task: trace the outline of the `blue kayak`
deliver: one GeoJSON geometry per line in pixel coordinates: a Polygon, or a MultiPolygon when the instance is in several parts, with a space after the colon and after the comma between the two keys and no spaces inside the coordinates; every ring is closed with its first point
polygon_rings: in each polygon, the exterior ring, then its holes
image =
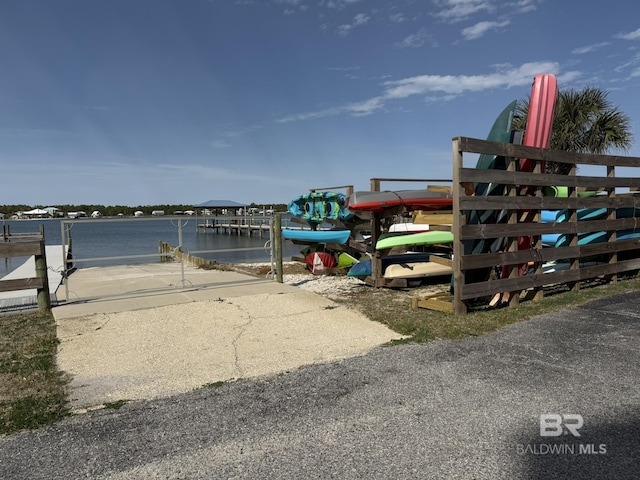
{"type": "Polygon", "coordinates": [[[299,241],[315,243],[345,244],[349,239],[351,232],[350,230],[317,230],[295,229],[282,229],[282,235],[284,239],[295,241],[299,241]]]}

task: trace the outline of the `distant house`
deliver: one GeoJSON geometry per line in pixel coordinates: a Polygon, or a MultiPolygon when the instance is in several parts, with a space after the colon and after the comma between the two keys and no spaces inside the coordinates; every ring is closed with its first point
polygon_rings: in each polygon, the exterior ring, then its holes
{"type": "Polygon", "coordinates": [[[29,218],[44,218],[49,216],[49,212],[47,210],[43,209],[36,208],[29,211],[19,212],[19,216],[29,218]]]}
{"type": "Polygon", "coordinates": [[[49,216],[54,217],[59,217],[63,216],[63,213],[56,207],[51,206],[49,207],[44,208],[48,213],[49,216]]]}

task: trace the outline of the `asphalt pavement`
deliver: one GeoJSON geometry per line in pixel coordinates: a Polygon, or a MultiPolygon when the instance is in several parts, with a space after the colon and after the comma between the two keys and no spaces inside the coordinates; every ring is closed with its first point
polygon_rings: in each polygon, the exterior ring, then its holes
{"type": "Polygon", "coordinates": [[[456,341],[437,341],[423,344],[376,347],[365,355],[297,368],[287,373],[236,381],[154,400],[130,402],[118,410],[104,409],[70,417],[49,428],[0,437],[0,478],[15,479],[93,478],[106,479],[423,479],[640,479],[640,297],[635,291],[582,306],[544,315],[505,328],[493,334],[456,341]]]}

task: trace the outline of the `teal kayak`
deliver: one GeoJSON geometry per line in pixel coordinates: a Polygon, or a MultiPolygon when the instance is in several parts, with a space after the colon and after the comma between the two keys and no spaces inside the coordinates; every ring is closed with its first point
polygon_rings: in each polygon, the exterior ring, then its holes
{"type": "MultiPolygon", "coordinates": [[[[579,233],[578,236],[578,245],[583,245],[606,242],[608,238],[608,232],[600,231],[599,232],[579,233]]],[[[616,232],[616,241],[635,239],[640,238],[640,228],[636,229],[631,229],[621,230],[616,232]]],[[[558,248],[570,245],[569,236],[564,234],[559,236],[555,243],[555,247],[558,248]]]]}
{"type": "Polygon", "coordinates": [[[315,243],[345,244],[349,239],[351,232],[350,230],[317,230],[295,229],[283,229],[282,234],[283,238],[293,241],[299,241],[315,243]]]}
{"type": "Polygon", "coordinates": [[[288,207],[289,213],[296,218],[300,218],[311,223],[322,223],[328,220],[333,220],[346,221],[353,218],[354,214],[345,207],[346,195],[338,192],[311,192],[300,196],[289,202],[288,207]]]}

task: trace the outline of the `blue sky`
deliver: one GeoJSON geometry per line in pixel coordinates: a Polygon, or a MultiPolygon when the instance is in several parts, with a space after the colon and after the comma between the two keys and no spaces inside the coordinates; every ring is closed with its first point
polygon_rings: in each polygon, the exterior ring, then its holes
{"type": "MultiPolygon", "coordinates": [[[[211,199],[226,199],[244,203],[285,203],[311,188],[351,185],[367,191],[371,177],[420,178],[451,178],[451,138],[458,136],[485,138],[497,114],[512,100],[527,98],[535,73],[554,73],[560,89],[593,86],[609,91],[609,99],[632,118],[634,131],[640,120],[640,22],[627,1],[587,2],[580,0],[163,0],[3,0],[0,5],[0,204],[54,205],[86,203],[112,205],[196,204],[211,199]]],[[[383,188],[416,188],[411,184],[383,184],[383,188]]],[[[636,144],[629,155],[640,156],[640,148],[636,144]]]]}

